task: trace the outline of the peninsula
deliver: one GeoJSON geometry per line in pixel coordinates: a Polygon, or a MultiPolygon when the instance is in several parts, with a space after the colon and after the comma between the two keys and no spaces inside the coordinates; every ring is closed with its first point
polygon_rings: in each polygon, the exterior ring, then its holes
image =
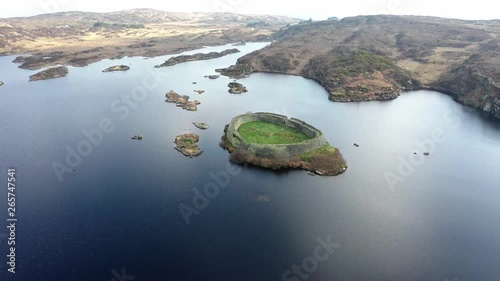
{"type": "Polygon", "coordinates": [[[221,143],[222,147],[230,152],[230,161],[241,164],[245,163],[270,169],[304,169],[319,175],[330,176],[341,174],[347,169],[347,165],[339,150],[329,144],[325,139],[321,131],[300,120],[272,113],[248,113],[234,118],[225,128],[221,143]]]}
{"type": "Polygon", "coordinates": [[[204,60],[208,60],[222,57],[227,55],[236,53],[241,52],[237,49],[228,49],[221,52],[211,52],[204,54],[206,53],[198,53],[191,55],[184,55],[173,57],[170,58],[163,63],[159,65],[156,65],[155,68],[159,68],[163,67],[172,66],[177,64],[186,62],[204,60]]]}

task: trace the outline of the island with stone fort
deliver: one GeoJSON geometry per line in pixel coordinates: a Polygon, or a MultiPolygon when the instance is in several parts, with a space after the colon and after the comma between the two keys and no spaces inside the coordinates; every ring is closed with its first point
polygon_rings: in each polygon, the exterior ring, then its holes
{"type": "Polygon", "coordinates": [[[230,162],[241,164],[245,163],[274,170],[283,169],[305,169],[311,174],[330,176],[341,174],[347,169],[347,164],[339,150],[328,143],[321,131],[301,120],[277,114],[259,112],[261,113],[249,113],[237,116],[225,128],[221,143],[222,147],[230,152],[230,162]]]}

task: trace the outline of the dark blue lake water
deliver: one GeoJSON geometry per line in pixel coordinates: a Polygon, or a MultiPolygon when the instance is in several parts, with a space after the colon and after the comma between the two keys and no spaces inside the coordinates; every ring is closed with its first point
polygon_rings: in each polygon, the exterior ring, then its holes
{"type": "MultiPolygon", "coordinates": [[[[500,126],[483,117],[478,111],[458,104],[446,95],[428,91],[409,92],[394,101],[344,104],[328,102],[326,91],[315,82],[294,76],[259,74],[240,80],[250,91],[242,95],[230,95],[227,91],[228,77],[210,80],[203,77],[218,68],[233,64],[241,55],[265,46],[262,42],[239,47],[242,53],[208,61],[192,62],[159,69],[152,68],[169,57],[105,60],[83,68],[71,68],[66,78],[27,83],[31,71],[18,69],[12,57],[0,57],[0,77],[6,84],[0,87],[0,273],[0,280],[84,281],[160,280],[198,281],[219,280],[263,281],[272,280],[370,281],[411,280],[499,280],[500,271],[500,126]],[[277,172],[228,164],[228,153],[218,146],[224,127],[234,116],[247,112],[269,111],[299,118],[321,129],[330,143],[339,148],[348,162],[349,169],[338,177],[311,177],[303,171],[277,172]],[[7,168],[17,169],[16,275],[7,272],[7,168]],[[194,188],[202,191],[207,184],[214,186],[213,173],[228,183],[186,222],[179,209],[180,204],[193,207],[194,188]],[[185,132],[198,132],[204,154],[197,158],[186,158],[174,149],[174,137],[185,132]],[[187,112],[163,101],[169,89],[201,101],[197,112],[187,112]],[[95,132],[103,121],[111,129],[89,147],[80,143],[88,141],[83,131],[95,132]],[[120,73],[101,73],[103,69],[116,64],[130,65],[131,71],[120,73]],[[55,162],[72,168],[58,177],[52,168],[55,162]],[[84,151],[84,156],[67,160],[68,149],[84,151]],[[206,132],[196,129],[191,122],[207,122],[211,127],[206,132]],[[335,242],[336,249],[329,253],[318,240],[335,242]],[[130,140],[135,133],[144,135],[143,141],[130,140]],[[319,246],[323,256],[319,261],[314,255],[319,246]],[[196,88],[206,90],[204,94],[193,93],[196,88]],[[424,151],[432,152],[428,157],[421,156],[424,151]]],[[[222,46],[207,48],[202,52],[229,48],[222,46]]]]}

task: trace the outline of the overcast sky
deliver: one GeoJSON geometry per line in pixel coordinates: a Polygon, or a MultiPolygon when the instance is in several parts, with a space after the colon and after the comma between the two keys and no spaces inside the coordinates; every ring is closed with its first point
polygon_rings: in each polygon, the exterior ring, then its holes
{"type": "Polygon", "coordinates": [[[144,0],[137,1],[123,0],[11,0],[4,4],[0,12],[0,17],[28,16],[50,12],[75,11],[105,12],[136,8],[150,8],[167,11],[188,12],[229,12],[251,14],[264,14],[283,15],[307,19],[312,18],[316,20],[325,19],[331,16],[343,17],[372,14],[424,15],[466,19],[499,19],[500,15],[496,1],[488,0],[463,1],[415,0],[347,0],[343,1],[327,0],[290,0],[286,1],[262,0],[144,0]]]}

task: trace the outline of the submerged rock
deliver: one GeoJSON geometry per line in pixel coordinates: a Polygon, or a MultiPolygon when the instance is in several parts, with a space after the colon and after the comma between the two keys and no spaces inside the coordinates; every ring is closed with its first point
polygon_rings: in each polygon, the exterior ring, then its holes
{"type": "Polygon", "coordinates": [[[109,72],[122,71],[126,71],[130,69],[130,67],[125,65],[115,65],[117,66],[113,66],[106,69],[101,72],[109,72]]]}
{"type": "Polygon", "coordinates": [[[248,92],[247,88],[241,84],[237,82],[232,82],[228,84],[229,89],[228,92],[232,94],[239,94],[243,93],[248,92]]]}
{"type": "Polygon", "coordinates": [[[0,86],[4,85],[5,83],[2,81],[0,81],[0,86]]]}
{"type": "Polygon", "coordinates": [[[52,79],[56,78],[65,77],[68,73],[69,72],[67,67],[65,66],[58,66],[60,67],[55,67],[47,69],[30,76],[29,79],[30,82],[34,81],[52,79]]]}
{"type": "Polygon", "coordinates": [[[217,79],[221,76],[219,75],[206,75],[203,77],[213,80],[217,79]]]}
{"type": "Polygon", "coordinates": [[[135,135],[131,138],[134,140],[142,140],[143,138],[143,136],[141,135],[135,135]]]}
{"type": "Polygon", "coordinates": [[[183,134],[176,137],[175,142],[176,146],[175,149],[182,153],[184,155],[188,157],[195,157],[201,155],[203,152],[199,147],[197,144],[199,141],[199,137],[198,135],[193,133],[188,133],[190,134],[183,134]]]}

